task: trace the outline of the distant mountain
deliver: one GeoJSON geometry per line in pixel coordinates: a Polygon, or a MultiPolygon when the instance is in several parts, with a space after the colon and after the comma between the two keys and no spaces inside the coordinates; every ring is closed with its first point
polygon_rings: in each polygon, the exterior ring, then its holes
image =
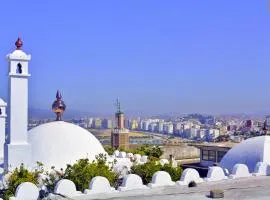
{"type": "MultiPolygon", "coordinates": [[[[29,111],[29,118],[32,119],[44,119],[55,118],[55,114],[51,111],[53,110],[45,109],[30,108],[29,111]]],[[[88,116],[99,116],[98,114],[86,111],[68,110],[66,110],[63,116],[64,116],[64,119],[69,119],[80,118],[88,116]]]]}

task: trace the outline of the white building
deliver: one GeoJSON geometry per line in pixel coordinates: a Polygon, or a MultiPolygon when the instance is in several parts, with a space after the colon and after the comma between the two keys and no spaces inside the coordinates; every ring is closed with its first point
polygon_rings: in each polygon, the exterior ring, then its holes
{"type": "Polygon", "coordinates": [[[163,133],[164,129],[164,123],[165,122],[162,121],[158,122],[157,129],[157,130],[159,133],[163,133]]]}
{"type": "Polygon", "coordinates": [[[200,130],[201,129],[191,128],[189,129],[187,129],[186,132],[186,138],[191,139],[195,138],[196,136],[197,138],[197,135],[200,130]]]}
{"type": "Polygon", "coordinates": [[[206,134],[206,129],[200,129],[197,133],[197,138],[200,139],[204,139],[206,134]]]}
{"type": "MultiPolygon", "coordinates": [[[[4,163],[5,170],[11,170],[19,166],[23,163],[26,167],[32,168],[36,166],[36,162],[42,162],[45,168],[50,169],[53,165],[58,169],[66,167],[66,164],[73,164],[77,160],[83,158],[95,159],[95,155],[105,152],[99,141],[88,131],[76,125],[61,121],[57,121],[44,124],[28,131],[28,80],[30,76],[28,69],[28,64],[31,58],[32,57],[21,50],[22,42],[19,38],[16,43],[17,49],[10,54],[7,55],[9,66],[9,82],[8,123],[8,132],[5,131],[5,125],[6,113],[5,109],[7,105],[1,100],[0,105],[1,112],[0,117],[0,141],[2,144],[5,139],[4,150],[4,163]]],[[[3,152],[3,148],[1,148],[0,152],[3,152]]]]}
{"type": "Polygon", "coordinates": [[[154,132],[157,130],[157,124],[155,123],[151,123],[149,126],[149,131],[154,132]]]}
{"type": "Polygon", "coordinates": [[[184,125],[183,123],[183,130],[186,130],[191,128],[191,125],[189,123],[185,123],[184,125]]]}
{"type": "Polygon", "coordinates": [[[207,129],[206,131],[206,135],[205,136],[207,141],[212,141],[217,138],[220,134],[220,131],[217,129],[207,129]]]}
{"type": "Polygon", "coordinates": [[[143,130],[148,131],[149,130],[149,126],[150,122],[147,120],[148,121],[144,121],[143,124],[143,130]]]}
{"type": "Polygon", "coordinates": [[[2,164],[4,156],[4,152],[3,145],[4,147],[5,140],[6,124],[6,120],[7,116],[6,111],[7,104],[1,99],[0,100],[0,145],[1,149],[0,147],[0,159],[2,164]]]}
{"type": "Polygon", "coordinates": [[[164,132],[167,134],[173,134],[173,124],[171,123],[167,123],[165,124],[164,125],[164,132]]]}
{"type": "Polygon", "coordinates": [[[93,121],[94,119],[90,117],[89,116],[86,120],[87,128],[92,128],[93,124],[93,121]]]}

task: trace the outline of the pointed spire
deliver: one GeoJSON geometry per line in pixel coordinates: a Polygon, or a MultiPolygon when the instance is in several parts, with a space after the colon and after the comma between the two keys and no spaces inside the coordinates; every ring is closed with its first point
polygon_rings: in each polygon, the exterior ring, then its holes
{"type": "Polygon", "coordinates": [[[16,49],[19,50],[20,50],[23,45],[23,43],[20,37],[18,37],[17,41],[15,43],[16,49]]]}
{"type": "Polygon", "coordinates": [[[62,96],[59,90],[57,90],[56,97],[57,100],[61,100],[62,98],[62,96]]]}

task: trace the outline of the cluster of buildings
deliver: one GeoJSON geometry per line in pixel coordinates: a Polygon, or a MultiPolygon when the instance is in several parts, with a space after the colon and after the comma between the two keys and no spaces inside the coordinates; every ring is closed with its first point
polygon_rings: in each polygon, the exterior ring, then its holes
{"type": "MultiPolygon", "coordinates": [[[[250,119],[242,119],[239,117],[219,118],[217,119],[211,116],[206,116],[195,114],[197,115],[188,115],[180,118],[172,119],[152,118],[124,119],[123,124],[123,128],[133,131],[138,131],[146,133],[155,133],[174,137],[178,137],[189,140],[210,142],[217,141],[224,141],[233,140],[238,142],[242,140],[253,136],[262,135],[270,132],[270,117],[252,120],[250,119]]],[[[71,122],[84,128],[91,129],[113,129],[117,125],[116,120],[109,118],[89,117],[69,120],[71,122]]],[[[49,122],[51,120],[29,120],[29,129],[43,123],[49,122]]]]}
{"type": "Polygon", "coordinates": [[[263,135],[269,133],[270,122],[269,117],[264,120],[263,119],[257,120],[234,118],[227,119],[209,120],[202,120],[194,118],[184,118],[168,121],[161,119],[149,119],[143,120],[139,122],[138,130],[158,133],[176,136],[186,139],[199,141],[203,141],[212,142],[220,139],[229,138],[225,136],[229,136],[233,140],[238,140],[242,138],[247,138],[258,135],[263,135]]]}

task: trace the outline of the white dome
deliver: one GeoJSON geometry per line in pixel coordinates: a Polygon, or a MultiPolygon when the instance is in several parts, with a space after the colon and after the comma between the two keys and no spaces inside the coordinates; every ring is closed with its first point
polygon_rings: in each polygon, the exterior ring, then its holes
{"type": "Polygon", "coordinates": [[[0,106],[6,106],[7,104],[3,101],[4,100],[0,98],[0,106]]]}
{"type": "Polygon", "coordinates": [[[253,172],[255,167],[258,162],[261,162],[270,163],[270,136],[258,136],[260,137],[255,137],[245,140],[228,151],[223,158],[220,163],[220,167],[228,169],[231,172],[235,164],[246,164],[248,167],[250,172],[253,172]]]}
{"type": "Polygon", "coordinates": [[[41,125],[32,129],[28,132],[29,134],[29,142],[32,146],[32,161],[34,165],[38,161],[44,164],[45,168],[51,168],[51,166],[55,166],[58,169],[62,168],[65,169],[67,164],[73,164],[77,160],[83,158],[89,158],[90,160],[94,160],[96,155],[101,153],[105,153],[104,149],[100,142],[88,131],[80,127],[73,124],[61,121],[56,121],[41,125]]]}

